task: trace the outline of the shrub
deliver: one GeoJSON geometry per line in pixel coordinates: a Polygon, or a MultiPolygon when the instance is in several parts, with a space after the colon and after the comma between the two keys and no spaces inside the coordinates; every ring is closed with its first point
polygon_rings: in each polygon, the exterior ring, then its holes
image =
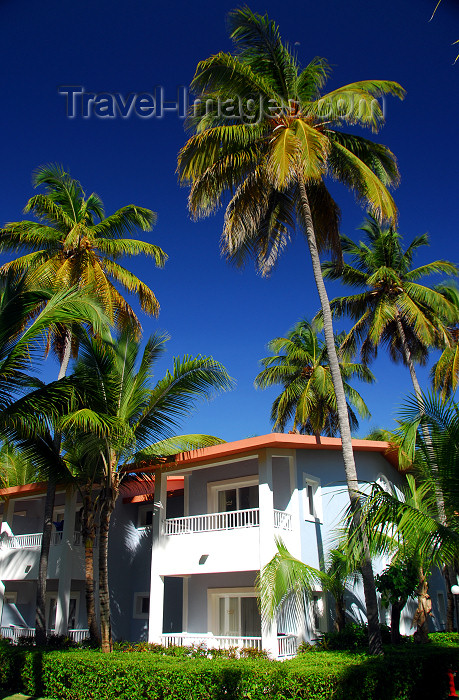
{"type": "Polygon", "coordinates": [[[276,662],[258,658],[239,659],[174,656],[154,648],[152,653],[133,652],[119,651],[104,655],[96,651],[69,650],[57,651],[16,647],[0,642],[0,685],[26,694],[47,696],[61,700],[130,700],[137,698],[148,700],[264,700],[268,698],[276,700],[341,700],[355,698],[362,700],[441,700],[447,693],[447,669],[451,664],[456,670],[459,665],[458,635],[432,635],[434,643],[424,646],[408,644],[401,648],[388,650],[385,657],[370,657],[364,653],[316,650],[310,654],[302,654],[290,661],[276,662]]]}

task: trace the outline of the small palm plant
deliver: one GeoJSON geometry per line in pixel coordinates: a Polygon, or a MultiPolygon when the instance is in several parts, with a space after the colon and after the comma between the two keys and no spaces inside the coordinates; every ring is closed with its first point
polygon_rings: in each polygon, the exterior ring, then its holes
{"type": "Polygon", "coordinates": [[[281,613],[285,611],[298,620],[304,615],[304,600],[312,599],[313,592],[319,590],[332,594],[335,604],[334,629],[339,632],[344,629],[346,622],[344,597],[347,585],[355,576],[355,570],[344,550],[339,547],[330,550],[325,565],[323,569],[317,569],[302,562],[291,555],[282,540],[276,539],[277,552],[260,573],[257,581],[260,592],[260,606],[262,616],[268,624],[281,613]]]}

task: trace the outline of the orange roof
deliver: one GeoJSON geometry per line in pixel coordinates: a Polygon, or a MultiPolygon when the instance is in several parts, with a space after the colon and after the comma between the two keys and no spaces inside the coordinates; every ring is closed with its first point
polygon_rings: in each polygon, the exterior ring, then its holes
{"type": "MultiPolygon", "coordinates": [[[[336,451],[341,450],[341,438],[321,437],[317,439],[313,436],[285,433],[271,433],[266,435],[253,437],[177,454],[169,459],[151,463],[138,469],[128,469],[132,473],[151,472],[159,468],[166,472],[173,471],[197,465],[229,460],[233,456],[245,454],[254,456],[261,450],[266,448],[279,449],[329,450],[336,451]]],[[[352,445],[355,452],[379,452],[394,468],[399,469],[397,450],[392,447],[388,442],[353,439],[352,445]]],[[[0,497],[17,496],[28,496],[46,491],[46,483],[37,483],[23,486],[10,487],[5,489],[0,489],[0,497]]],[[[148,499],[148,494],[137,494],[133,501],[148,499]]],[[[177,477],[177,483],[171,484],[172,489],[184,488],[177,477]]],[[[130,501],[129,496],[125,501],[130,501]]]]}
{"type": "MultiPolygon", "coordinates": [[[[266,435],[253,437],[177,454],[172,459],[155,463],[152,461],[151,465],[135,471],[143,471],[148,472],[159,468],[166,472],[184,468],[189,466],[227,460],[234,456],[244,454],[255,455],[261,450],[266,448],[277,449],[293,449],[326,450],[340,451],[342,447],[341,438],[321,437],[317,439],[313,436],[285,433],[271,433],[266,435]]],[[[383,455],[391,465],[398,469],[398,453],[388,442],[353,439],[352,444],[354,451],[378,452],[383,455]]]]}

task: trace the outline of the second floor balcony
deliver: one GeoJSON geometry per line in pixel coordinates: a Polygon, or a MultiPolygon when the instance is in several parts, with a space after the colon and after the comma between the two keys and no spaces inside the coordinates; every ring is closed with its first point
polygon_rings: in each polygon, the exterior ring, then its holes
{"type": "MultiPolygon", "coordinates": [[[[259,508],[252,508],[248,509],[230,511],[189,516],[167,519],[163,522],[162,533],[164,536],[211,532],[259,527],[260,523],[260,517],[259,508]]],[[[284,511],[274,510],[274,527],[281,530],[292,531],[292,518],[291,514],[284,511]]]]}

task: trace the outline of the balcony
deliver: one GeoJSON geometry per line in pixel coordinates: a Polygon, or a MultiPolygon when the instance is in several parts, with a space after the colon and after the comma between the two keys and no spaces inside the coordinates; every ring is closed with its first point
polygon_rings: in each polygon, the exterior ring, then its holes
{"type": "MultiPolygon", "coordinates": [[[[5,537],[0,543],[0,548],[7,549],[41,548],[42,538],[42,533],[31,533],[33,534],[16,535],[9,537],[5,537]]],[[[63,533],[61,532],[53,532],[51,538],[51,546],[59,545],[62,543],[63,533]]],[[[78,546],[82,544],[82,540],[81,533],[76,530],[73,534],[73,545],[78,546]]]]}
{"type": "MultiPolygon", "coordinates": [[[[161,644],[166,647],[171,646],[198,646],[208,650],[216,649],[253,648],[262,650],[262,637],[246,637],[216,636],[209,634],[194,634],[182,633],[180,634],[163,634],[161,637],[161,644]]],[[[296,635],[280,635],[277,640],[278,642],[278,656],[280,659],[291,658],[296,655],[298,644],[296,635]]]]}
{"type": "MultiPolygon", "coordinates": [[[[162,534],[166,536],[212,532],[259,527],[259,508],[249,509],[232,511],[199,515],[168,519],[164,520],[162,534]]],[[[274,528],[291,531],[292,529],[292,515],[283,511],[274,510],[274,528]]]]}
{"type": "MultiPolygon", "coordinates": [[[[9,639],[13,644],[17,644],[21,640],[28,638],[33,638],[35,634],[35,629],[11,625],[0,628],[0,637],[4,639],[9,639]]],[[[89,637],[89,629],[69,629],[65,636],[75,643],[80,643],[89,637]]],[[[55,634],[54,628],[48,631],[48,634],[55,634]]]]}

